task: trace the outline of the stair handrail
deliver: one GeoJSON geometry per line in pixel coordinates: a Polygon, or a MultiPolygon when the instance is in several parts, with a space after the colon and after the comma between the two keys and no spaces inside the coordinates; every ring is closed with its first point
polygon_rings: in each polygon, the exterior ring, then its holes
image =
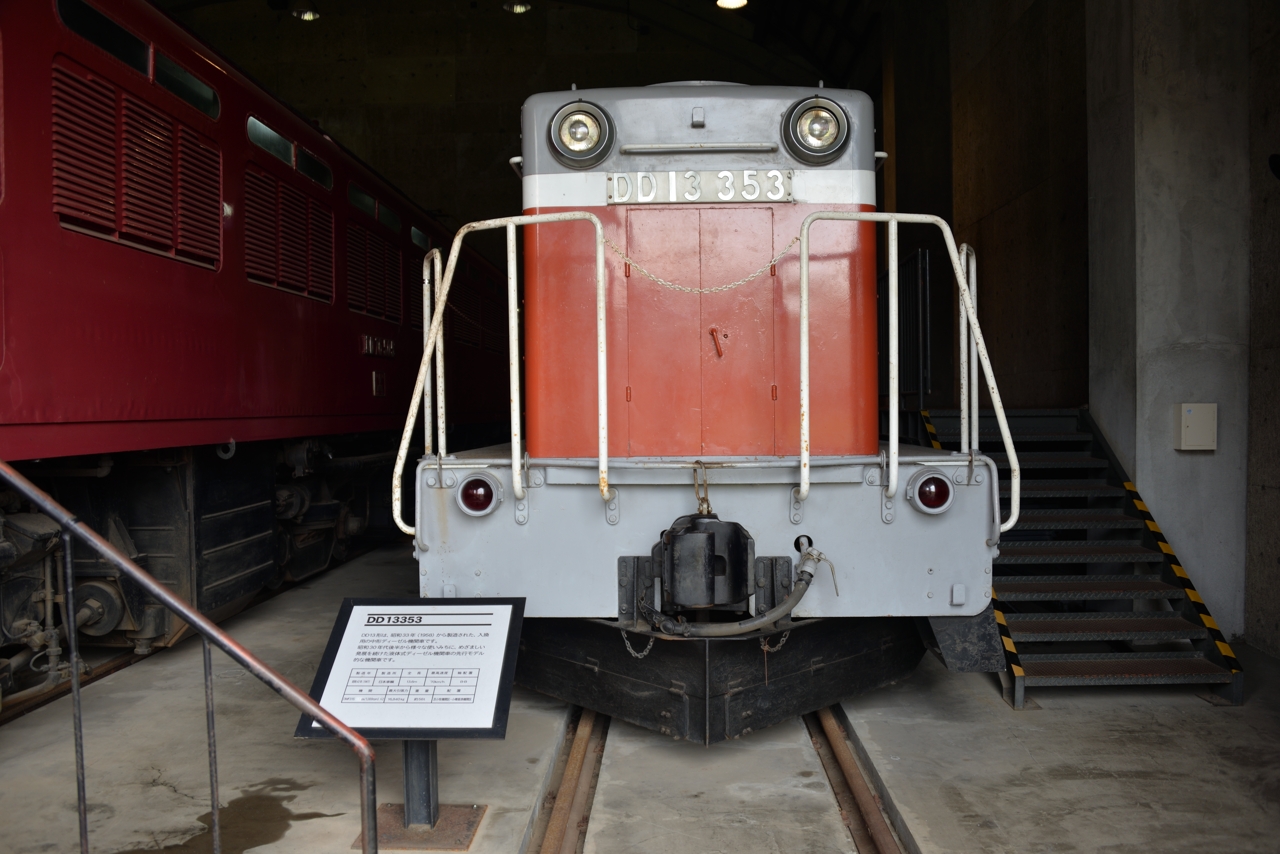
{"type": "MultiPolygon", "coordinates": [[[[939,217],[923,214],[835,211],[818,211],[807,216],[800,227],[800,360],[801,382],[800,418],[801,484],[796,496],[803,501],[808,497],[810,483],[809,358],[809,243],[811,226],[818,221],[882,222],[888,224],[888,250],[889,422],[888,478],[884,490],[887,499],[896,497],[899,477],[899,453],[898,298],[898,223],[933,225],[941,229],[951,261],[964,312],[970,324],[972,340],[983,371],[1009,462],[1011,487],[1010,516],[1000,526],[1000,532],[1008,531],[1017,523],[1020,503],[1020,467],[990,360],[978,321],[974,302],[967,283],[968,279],[949,225],[939,217]]],[[[971,266],[976,281],[976,253],[971,266]]],[[[964,349],[967,342],[962,338],[959,344],[964,349]]],[[[977,432],[976,422],[972,429],[977,432]]]]}
{"type": "MultiPolygon", "coordinates": [[[[148,573],[4,460],[0,460],[0,477],[61,527],[65,615],[75,615],[72,540],[73,536],[201,634],[204,644],[205,685],[212,803],[211,824],[214,854],[220,854],[219,806],[210,642],[234,661],[354,750],[360,763],[361,807],[361,844],[364,854],[377,853],[375,752],[367,740],[339,720],[297,686],[247,649],[148,573]]],[[[68,625],[77,780],[80,852],[89,853],[83,744],[78,633],[68,625]]]]}

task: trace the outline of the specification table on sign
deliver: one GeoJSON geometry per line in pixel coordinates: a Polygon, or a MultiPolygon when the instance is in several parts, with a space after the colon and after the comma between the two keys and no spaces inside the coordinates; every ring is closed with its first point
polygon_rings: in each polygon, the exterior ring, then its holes
{"type": "Polygon", "coordinates": [[[404,668],[352,668],[347,679],[341,703],[474,703],[480,675],[479,668],[444,668],[426,669],[404,668]]]}
{"type": "MultiPolygon", "coordinates": [[[[311,696],[343,723],[372,738],[423,739],[459,737],[502,737],[506,726],[523,605],[522,599],[455,599],[443,600],[347,599],[341,607],[313,684],[311,696]]],[[[304,738],[325,734],[318,723],[305,715],[296,734],[304,738]]]]}

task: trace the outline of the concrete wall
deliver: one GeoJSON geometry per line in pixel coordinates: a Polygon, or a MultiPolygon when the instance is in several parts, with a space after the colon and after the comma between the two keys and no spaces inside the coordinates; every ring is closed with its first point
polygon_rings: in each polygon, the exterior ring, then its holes
{"type": "Polygon", "coordinates": [[[954,225],[958,239],[976,246],[979,262],[978,311],[1006,408],[1080,406],[1087,400],[1087,242],[1084,17],[1080,4],[1045,0],[951,0],[950,11],[954,225]]]}
{"type": "Polygon", "coordinates": [[[1250,7],[1249,87],[1249,172],[1251,201],[1249,381],[1249,433],[1251,438],[1248,461],[1246,635],[1251,644],[1280,656],[1280,404],[1280,162],[1274,172],[1269,159],[1280,154],[1280,4],[1257,0],[1250,7]]]}
{"type": "Polygon", "coordinates": [[[1248,16],[1245,1],[1098,0],[1087,4],[1089,131],[1091,299],[1090,358],[1091,408],[1227,636],[1244,631],[1245,487],[1249,323],[1248,16]],[[1174,451],[1175,407],[1180,402],[1218,403],[1218,451],[1174,451]]]}

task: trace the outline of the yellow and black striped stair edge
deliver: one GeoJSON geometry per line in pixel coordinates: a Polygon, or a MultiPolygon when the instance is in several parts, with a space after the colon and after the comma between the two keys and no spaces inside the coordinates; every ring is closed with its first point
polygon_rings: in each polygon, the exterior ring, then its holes
{"type": "Polygon", "coordinates": [[[1233,673],[1242,671],[1242,667],[1179,560],[1132,482],[1125,482],[1124,486],[1130,498],[1176,576],[1188,599],[1192,604],[1227,665],[1233,673]]]}
{"type": "Polygon", "coordinates": [[[941,451],[942,445],[938,439],[936,430],[931,420],[928,410],[920,410],[920,414],[922,418],[933,448],[941,451]]]}
{"type": "Polygon", "coordinates": [[[1016,646],[1012,638],[1002,609],[996,594],[993,589],[992,596],[994,613],[1002,643],[1004,647],[1006,660],[1012,673],[1016,677],[1021,677],[1025,675],[1016,646]]]}

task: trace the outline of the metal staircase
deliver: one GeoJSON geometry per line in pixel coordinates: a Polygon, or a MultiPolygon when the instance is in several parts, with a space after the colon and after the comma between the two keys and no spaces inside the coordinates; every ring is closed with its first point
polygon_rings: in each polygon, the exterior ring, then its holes
{"type": "MultiPolygon", "coordinates": [[[[1000,555],[994,563],[993,601],[1009,669],[1002,676],[1007,701],[1018,710],[1026,704],[1026,687],[1159,684],[1204,684],[1218,703],[1241,704],[1244,673],[1172,548],[1085,409],[1011,411],[1007,413],[1022,471],[1022,511],[1018,524],[1001,538],[1000,555]]],[[[960,441],[960,412],[935,410],[923,414],[927,434],[935,445],[956,450],[960,441]]],[[[986,411],[979,419],[980,440],[987,453],[1007,473],[1006,455],[1001,451],[994,418],[986,411]]],[[[1002,475],[1002,498],[1008,494],[1002,475]]]]}

